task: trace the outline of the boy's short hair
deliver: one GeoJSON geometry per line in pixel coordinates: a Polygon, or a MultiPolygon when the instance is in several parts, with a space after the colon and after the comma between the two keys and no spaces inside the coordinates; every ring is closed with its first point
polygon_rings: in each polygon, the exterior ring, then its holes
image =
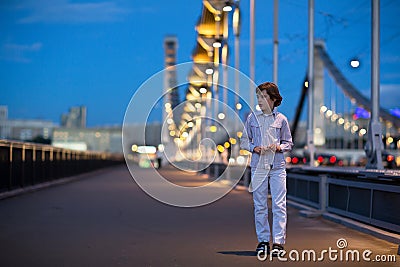
{"type": "Polygon", "coordinates": [[[271,82],[266,82],[257,86],[256,91],[267,91],[267,93],[271,99],[272,100],[274,100],[274,108],[279,106],[281,103],[283,98],[282,97],[276,84],[275,84],[271,82]]]}

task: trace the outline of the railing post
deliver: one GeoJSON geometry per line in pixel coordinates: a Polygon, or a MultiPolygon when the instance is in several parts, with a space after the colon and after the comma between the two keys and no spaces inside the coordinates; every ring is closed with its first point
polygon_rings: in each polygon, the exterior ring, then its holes
{"type": "Polygon", "coordinates": [[[8,186],[8,190],[11,190],[12,186],[12,182],[13,172],[12,174],[13,168],[12,169],[13,161],[13,144],[10,144],[9,155],[9,173],[8,186]]]}
{"type": "Polygon", "coordinates": [[[320,212],[323,213],[326,211],[327,201],[327,190],[328,192],[327,183],[327,175],[324,174],[319,176],[320,177],[319,188],[319,198],[320,212]]]}

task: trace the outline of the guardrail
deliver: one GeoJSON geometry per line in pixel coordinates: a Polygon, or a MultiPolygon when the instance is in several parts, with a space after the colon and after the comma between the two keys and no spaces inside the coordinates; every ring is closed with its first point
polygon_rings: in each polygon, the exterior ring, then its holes
{"type": "Polygon", "coordinates": [[[351,218],[368,224],[400,233],[400,171],[385,170],[387,171],[355,169],[331,168],[314,168],[304,167],[302,168],[294,168],[288,169],[287,182],[288,198],[296,201],[316,208],[323,212],[327,211],[336,214],[351,218]]]}
{"type": "Polygon", "coordinates": [[[0,192],[8,191],[58,179],[90,171],[96,169],[122,163],[123,159],[123,155],[100,152],[86,151],[78,151],[54,147],[49,145],[45,145],[32,143],[18,142],[4,140],[0,140],[0,192]]]}
{"type": "MultiPolygon", "coordinates": [[[[317,209],[321,214],[325,212],[336,214],[392,231],[396,233],[400,233],[400,171],[396,170],[372,170],[316,167],[318,168],[303,167],[301,168],[287,168],[287,198],[294,201],[317,209]]],[[[219,164],[212,164],[202,172],[208,174],[212,180],[227,167],[219,164]]],[[[251,173],[248,167],[240,179],[239,184],[248,187],[251,173]]]]}

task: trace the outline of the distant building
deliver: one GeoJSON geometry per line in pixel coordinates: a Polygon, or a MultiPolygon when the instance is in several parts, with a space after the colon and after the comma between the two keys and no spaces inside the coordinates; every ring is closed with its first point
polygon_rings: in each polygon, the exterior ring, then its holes
{"type": "Polygon", "coordinates": [[[18,119],[8,120],[8,106],[0,106],[0,139],[9,139],[16,140],[29,141],[37,137],[42,137],[45,139],[51,138],[53,129],[59,125],[47,120],[29,119],[18,119]]]}
{"type": "Polygon", "coordinates": [[[8,107],[6,106],[0,106],[0,122],[4,121],[8,119],[8,107]]]}
{"type": "Polygon", "coordinates": [[[61,119],[61,127],[70,128],[86,128],[86,124],[87,110],[85,106],[80,106],[78,107],[72,107],[69,109],[69,113],[66,114],[62,114],[61,119]]]}
{"type": "Polygon", "coordinates": [[[67,148],[71,149],[80,150],[102,151],[107,152],[122,153],[122,130],[120,126],[116,127],[112,127],[80,128],[58,128],[53,131],[52,146],[67,148]]]}

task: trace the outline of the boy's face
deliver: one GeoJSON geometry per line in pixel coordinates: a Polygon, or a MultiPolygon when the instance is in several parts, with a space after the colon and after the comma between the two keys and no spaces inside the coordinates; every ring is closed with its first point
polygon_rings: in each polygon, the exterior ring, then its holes
{"type": "Polygon", "coordinates": [[[257,90],[257,96],[258,104],[260,108],[263,113],[271,113],[274,105],[274,101],[271,99],[266,90],[260,91],[261,90],[257,90]]]}

